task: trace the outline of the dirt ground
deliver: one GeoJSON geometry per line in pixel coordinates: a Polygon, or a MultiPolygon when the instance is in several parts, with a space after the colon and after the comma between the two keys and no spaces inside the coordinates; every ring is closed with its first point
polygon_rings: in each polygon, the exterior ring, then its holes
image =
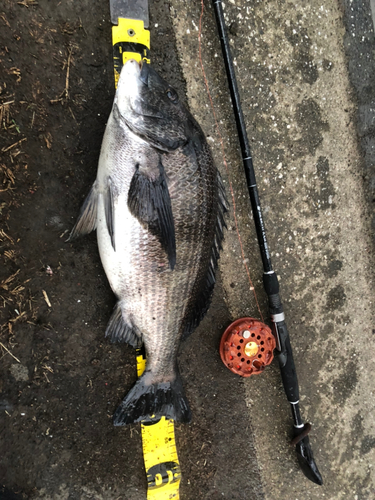
{"type": "MultiPolygon", "coordinates": [[[[54,2],[46,0],[3,0],[0,9],[0,101],[1,119],[0,142],[0,346],[0,499],[48,498],[75,499],[145,499],[146,486],[139,427],[113,428],[111,417],[119,402],[135,380],[135,355],[129,347],[109,344],[104,338],[104,330],[115,301],[100,264],[95,234],[70,244],[65,242],[82,202],[95,178],[101,140],[114,96],[109,5],[98,0],[54,2]]],[[[193,413],[192,425],[177,427],[176,435],[183,476],[181,491],[184,499],[247,498],[251,489],[254,498],[263,498],[253,451],[242,382],[221,365],[217,349],[220,336],[230,321],[219,282],[210,312],[198,330],[183,346],[180,362],[183,377],[193,413]],[[244,464],[250,473],[243,477],[244,464]]],[[[155,1],[151,14],[153,65],[184,95],[185,85],[180,72],[167,1],[155,1]]]]}

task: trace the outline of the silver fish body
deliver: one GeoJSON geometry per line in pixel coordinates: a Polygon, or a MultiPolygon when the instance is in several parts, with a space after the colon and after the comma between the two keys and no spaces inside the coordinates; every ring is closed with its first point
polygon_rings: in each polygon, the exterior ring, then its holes
{"type": "Polygon", "coordinates": [[[190,113],[179,103],[177,93],[145,62],[141,69],[136,61],[128,61],[122,70],[112,110],[103,139],[96,180],[83,207],[70,239],[96,229],[101,260],[110,284],[118,299],[105,335],[115,342],[126,342],[135,347],[145,345],[147,360],[146,370],[125,398],[114,415],[114,425],[121,425],[164,415],[177,421],[189,421],[191,416],[177,367],[177,354],[181,339],[192,332],[208,309],[215,281],[214,274],[221,244],[226,206],[221,181],[202,131],[190,113]]]}

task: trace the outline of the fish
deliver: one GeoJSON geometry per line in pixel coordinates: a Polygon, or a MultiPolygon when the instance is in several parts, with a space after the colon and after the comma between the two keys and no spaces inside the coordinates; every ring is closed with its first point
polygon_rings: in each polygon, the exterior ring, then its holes
{"type": "Polygon", "coordinates": [[[96,179],[83,205],[69,240],[96,230],[100,257],[107,277],[117,301],[104,335],[112,342],[126,343],[135,348],[144,345],[147,361],[145,371],[125,397],[113,415],[113,425],[118,426],[165,417],[180,422],[191,422],[191,411],[184,390],[177,362],[180,343],[194,331],[208,310],[215,282],[215,273],[222,244],[226,212],[228,208],[222,181],[201,127],[180,100],[177,92],[147,62],[139,63],[131,58],[122,68],[112,108],[103,137],[96,179]]]}

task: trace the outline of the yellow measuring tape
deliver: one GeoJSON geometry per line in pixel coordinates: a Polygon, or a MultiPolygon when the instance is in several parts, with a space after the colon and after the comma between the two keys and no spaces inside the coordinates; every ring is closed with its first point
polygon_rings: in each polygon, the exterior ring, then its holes
{"type": "Polygon", "coordinates": [[[144,22],[140,20],[135,20],[122,18],[118,18],[118,25],[112,27],[112,37],[115,79],[115,85],[117,88],[117,85],[121,69],[123,65],[129,59],[134,59],[138,61],[144,60],[150,63],[150,58],[149,54],[150,50],[150,32],[144,28],[144,22]]]}
{"type": "MultiPolygon", "coordinates": [[[[173,420],[162,418],[154,422],[141,422],[141,430],[144,461],[148,485],[147,500],[179,500],[179,490],[181,475],[176,446],[173,420]]],[[[144,28],[144,21],[119,18],[118,25],[112,27],[112,35],[115,83],[116,89],[122,66],[129,59],[144,60],[150,63],[150,32],[144,28]]],[[[141,377],[146,365],[146,360],[141,351],[137,349],[137,376],[141,377]]]]}
{"type": "MultiPolygon", "coordinates": [[[[179,499],[179,488],[181,475],[175,440],[174,425],[174,421],[163,417],[155,423],[141,423],[143,453],[148,485],[147,500],[156,500],[179,499]]],[[[146,365],[146,360],[139,349],[137,355],[137,374],[139,378],[142,374],[146,365]]]]}

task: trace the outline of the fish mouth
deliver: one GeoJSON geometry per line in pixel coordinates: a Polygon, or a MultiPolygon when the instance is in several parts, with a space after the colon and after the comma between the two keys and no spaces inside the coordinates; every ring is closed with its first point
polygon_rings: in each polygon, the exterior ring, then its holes
{"type": "MultiPolygon", "coordinates": [[[[163,115],[155,109],[151,110],[143,106],[144,102],[143,101],[141,87],[149,87],[150,65],[144,60],[138,61],[134,59],[130,59],[125,64],[124,78],[120,77],[122,79],[121,84],[126,82],[127,87],[126,92],[129,98],[129,108],[132,114],[139,117],[150,118],[163,118],[163,115]],[[130,89],[133,89],[132,93],[130,89]]],[[[124,115],[123,118],[125,122],[131,129],[128,121],[124,115]]]]}
{"type": "Polygon", "coordinates": [[[134,100],[138,94],[139,96],[139,88],[144,84],[140,80],[140,75],[142,70],[141,63],[134,59],[129,59],[123,66],[121,70],[120,75],[117,86],[117,89],[114,101],[115,103],[119,104],[120,109],[125,110],[128,106],[129,101],[134,100]]]}
{"type": "Polygon", "coordinates": [[[152,128],[156,127],[154,120],[165,120],[164,114],[149,100],[150,88],[150,78],[152,71],[146,61],[138,61],[134,59],[129,59],[122,68],[115,98],[114,105],[117,109],[116,116],[125,126],[141,139],[147,142],[151,140],[147,125],[151,120],[154,124],[152,128]]]}
{"type": "Polygon", "coordinates": [[[150,67],[146,61],[142,60],[138,61],[135,59],[128,59],[124,65],[121,70],[117,88],[119,93],[126,95],[135,95],[139,93],[140,87],[142,87],[142,84],[148,87],[149,81],[150,67]]]}
{"type": "Polygon", "coordinates": [[[141,82],[148,86],[149,70],[150,67],[146,60],[142,60],[138,61],[135,59],[129,59],[125,64],[124,73],[126,74],[126,78],[129,78],[130,75],[134,75],[135,77],[140,79],[141,82]]]}

